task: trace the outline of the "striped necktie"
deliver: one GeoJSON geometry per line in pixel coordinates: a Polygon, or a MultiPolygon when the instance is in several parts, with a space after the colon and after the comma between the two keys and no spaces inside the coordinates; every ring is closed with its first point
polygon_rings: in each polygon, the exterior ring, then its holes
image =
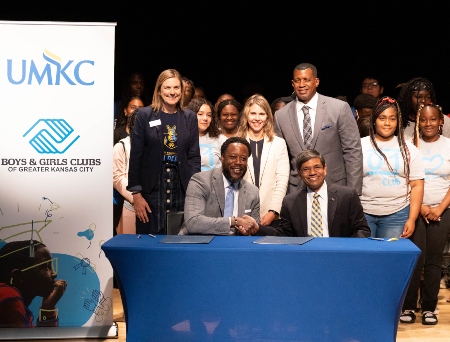
{"type": "Polygon", "coordinates": [[[305,106],[301,107],[304,114],[303,125],[303,134],[304,144],[306,149],[311,149],[312,147],[312,142],[313,138],[312,133],[311,118],[309,112],[309,107],[305,105],[305,106]]]}
{"type": "Polygon", "coordinates": [[[322,237],[323,235],[322,222],[322,217],[320,205],[318,198],[320,197],[320,195],[316,193],[314,193],[314,199],[312,204],[311,219],[311,236],[316,237],[322,237]]]}

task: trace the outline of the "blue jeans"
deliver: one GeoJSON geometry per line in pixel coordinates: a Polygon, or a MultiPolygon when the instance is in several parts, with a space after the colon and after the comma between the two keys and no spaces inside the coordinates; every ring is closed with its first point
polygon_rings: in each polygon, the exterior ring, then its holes
{"type": "Polygon", "coordinates": [[[409,205],[399,211],[389,215],[373,215],[365,213],[364,214],[368,224],[371,230],[371,236],[379,238],[398,238],[402,235],[405,224],[409,216],[409,210],[410,206],[409,205]]]}

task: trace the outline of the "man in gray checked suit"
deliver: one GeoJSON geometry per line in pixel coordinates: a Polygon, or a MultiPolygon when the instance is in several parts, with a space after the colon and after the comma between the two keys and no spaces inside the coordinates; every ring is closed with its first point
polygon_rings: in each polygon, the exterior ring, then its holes
{"type": "Polygon", "coordinates": [[[184,217],[185,221],[179,235],[196,234],[221,235],[256,235],[259,229],[260,211],[259,191],[257,187],[242,179],[247,170],[247,160],[251,153],[251,147],[247,140],[239,137],[233,137],[226,140],[221,147],[221,155],[222,167],[207,171],[197,173],[192,176],[187,188],[184,210],[184,217]]]}
{"type": "Polygon", "coordinates": [[[277,111],[275,118],[275,131],[277,135],[285,139],[291,162],[291,174],[289,180],[288,192],[291,193],[301,188],[303,182],[299,179],[295,164],[296,157],[303,151],[311,149],[317,150],[327,161],[328,171],[325,180],[330,184],[345,185],[355,189],[359,196],[362,190],[363,168],[361,143],[358,128],[350,107],[346,102],[319,94],[316,90],[319,84],[316,67],[308,63],[303,63],[296,66],[293,73],[292,85],[297,98],[277,111]]]}

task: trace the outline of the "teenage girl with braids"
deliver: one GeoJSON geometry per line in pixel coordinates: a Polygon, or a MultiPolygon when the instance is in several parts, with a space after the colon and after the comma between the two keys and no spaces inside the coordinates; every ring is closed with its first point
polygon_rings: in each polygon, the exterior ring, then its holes
{"type": "Polygon", "coordinates": [[[423,268],[423,287],[421,293],[422,324],[429,325],[435,325],[438,321],[434,313],[437,304],[439,291],[444,248],[450,231],[450,170],[450,139],[441,136],[444,117],[440,106],[433,104],[421,104],[417,113],[413,142],[420,150],[422,154],[422,161],[425,171],[425,180],[424,195],[419,217],[416,222],[416,229],[411,239],[422,251],[412,277],[403,307],[403,312],[400,318],[401,323],[414,323],[416,317],[414,311],[416,307],[421,277],[423,268]]]}
{"type": "Polygon", "coordinates": [[[412,143],[405,141],[402,130],[402,118],[400,109],[395,99],[388,97],[384,97],[377,101],[371,120],[368,136],[361,139],[363,154],[363,170],[364,174],[361,201],[367,221],[371,230],[372,237],[389,238],[410,237],[413,233],[422,202],[424,185],[424,172],[420,152],[412,143]]]}
{"type": "MultiPolygon", "coordinates": [[[[411,140],[413,136],[417,111],[420,104],[436,103],[436,94],[432,83],[426,78],[418,77],[410,80],[403,85],[397,99],[398,103],[403,114],[403,121],[404,135],[406,140],[411,140]]],[[[448,138],[450,138],[450,118],[445,117],[443,127],[443,135],[448,138]]]]}

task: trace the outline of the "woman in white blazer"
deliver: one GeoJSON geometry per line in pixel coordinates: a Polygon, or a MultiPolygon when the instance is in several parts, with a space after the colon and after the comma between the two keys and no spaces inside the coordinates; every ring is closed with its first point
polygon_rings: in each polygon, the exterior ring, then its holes
{"type": "Polygon", "coordinates": [[[276,226],[278,222],[282,201],[286,194],[289,177],[289,159],[285,140],[274,135],[273,115],[269,103],[263,96],[257,94],[250,97],[246,102],[242,111],[241,120],[237,136],[245,138],[249,141],[252,149],[252,153],[248,161],[248,170],[243,178],[259,188],[261,224],[276,226]]]}

